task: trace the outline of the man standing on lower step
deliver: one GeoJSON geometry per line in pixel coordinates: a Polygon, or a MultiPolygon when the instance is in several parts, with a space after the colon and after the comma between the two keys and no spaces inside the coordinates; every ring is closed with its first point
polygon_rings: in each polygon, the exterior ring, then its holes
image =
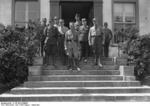
{"type": "Polygon", "coordinates": [[[93,18],[93,26],[90,28],[89,33],[88,39],[89,43],[89,44],[92,48],[93,53],[95,58],[95,65],[97,65],[101,68],[102,67],[101,60],[102,55],[103,51],[103,48],[104,40],[102,27],[97,24],[97,22],[96,18],[93,18]]]}

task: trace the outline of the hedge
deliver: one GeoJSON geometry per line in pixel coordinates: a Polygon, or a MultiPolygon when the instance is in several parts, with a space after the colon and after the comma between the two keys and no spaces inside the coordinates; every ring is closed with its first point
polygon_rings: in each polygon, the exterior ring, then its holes
{"type": "Polygon", "coordinates": [[[38,32],[40,30],[36,28],[38,28],[35,23],[35,27],[31,29],[27,29],[19,27],[17,27],[14,29],[10,28],[12,27],[7,28],[4,30],[0,30],[0,84],[6,85],[10,89],[22,83],[27,80],[28,76],[28,66],[33,64],[33,59],[36,55],[38,53],[39,47],[39,40],[40,40],[38,36],[40,36],[38,32]]]}

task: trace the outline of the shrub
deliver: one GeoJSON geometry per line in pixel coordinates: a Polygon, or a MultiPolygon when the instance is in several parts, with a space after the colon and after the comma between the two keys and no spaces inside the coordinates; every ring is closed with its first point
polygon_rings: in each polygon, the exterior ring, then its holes
{"type": "Polygon", "coordinates": [[[0,74],[1,72],[0,76],[1,75],[0,79],[1,83],[6,84],[6,83],[10,83],[14,81],[18,81],[19,83],[17,84],[22,83],[27,79],[28,75],[28,66],[25,59],[15,52],[16,51],[10,50],[5,50],[5,52],[1,53],[0,60],[0,74]]]}
{"type": "Polygon", "coordinates": [[[135,66],[135,72],[134,70],[136,78],[136,79],[142,81],[146,76],[150,75],[150,66],[149,68],[150,60],[150,34],[145,35],[141,36],[138,35],[138,30],[135,28],[133,28],[128,31],[129,38],[127,42],[126,49],[125,49],[128,55],[128,61],[129,63],[127,64],[134,64],[135,66]]]}
{"type": "Polygon", "coordinates": [[[15,30],[14,31],[10,30],[9,30],[2,34],[4,35],[0,37],[0,83],[2,83],[8,85],[13,82],[13,83],[17,83],[12,85],[12,86],[17,85],[24,82],[27,79],[28,75],[28,69],[27,60],[24,54],[25,54],[24,43],[25,45],[25,40],[21,33],[15,30]]]}
{"type": "Polygon", "coordinates": [[[16,86],[17,85],[22,83],[27,80],[28,74],[28,65],[32,65],[33,63],[33,59],[37,52],[39,45],[37,37],[36,39],[37,34],[36,30],[32,30],[21,28],[19,28],[19,27],[14,30],[11,30],[13,29],[9,27],[9,29],[5,29],[5,31],[2,31],[0,38],[0,83],[2,83],[8,86],[8,88],[11,88],[16,86]]]}

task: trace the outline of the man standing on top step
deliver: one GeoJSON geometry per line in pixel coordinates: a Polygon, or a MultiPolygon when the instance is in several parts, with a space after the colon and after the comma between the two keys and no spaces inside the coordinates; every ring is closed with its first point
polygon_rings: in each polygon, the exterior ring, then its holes
{"type": "Polygon", "coordinates": [[[59,55],[61,58],[63,65],[67,65],[67,57],[65,53],[64,46],[65,34],[69,29],[68,28],[64,26],[64,20],[62,19],[59,20],[59,25],[58,30],[60,34],[59,33],[58,40],[58,50],[59,48],[58,52],[59,50],[59,55]]]}
{"type": "Polygon", "coordinates": [[[108,27],[108,23],[106,21],[104,24],[103,34],[104,32],[104,42],[105,40],[104,45],[104,53],[105,57],[108,57],[109,53],[109,48],[110,42],[113,36],[112,32],[108,27]]]}
{"type": "Polygon", "coordinates": [[[55,60],[57,49],[57,41],[59,33],[57,28],[55,27],[54,26],[54,21],[52,18],[49,22],[49,25],[47,29],[47,36],[45,40],[45,54],[46,58],[45,56],[46,60],[46,65],[49,65],[50,63],[50,55],[52,59],[51,58],[52,62],[52,64],[55,68],[56,67],[55,60]]]}
{"type": "Polygon", "coordinates": [[[92,48],[95,59],[95,65],[99,65],[97,66],[102,67],[101,61],[101,57],[103,52],[103,48],[104,40],[103,34],[102,27],[98,26],[96,18],[93,18],[93,26],[90,28],[89,33],[88,39],[89,43],[89,44],[92,48]]]}
{"type": "Polygon", "coordinates": [[[78,34],[76,30],[75,29],[74,23],[72,22],[69,23],[70,30],[67,31],[65,35],[65,45],[64,43],[66,53],[68,57],[69,63],[69,67],[68,67],[71,72],[75,66],[76,69],[78,70],[76,71],[80,71],[79,64],[79,60],[78,62],[80,51],[79,50],[80,46],[79,48],[78,34]]]}
{"type": "Polygon", "coordinates": [[[41,56],[43,56],[44,48],[44,40],[45,42],[46,35],[45,31],[47,26],[46,23],[47,23],[47,19],[45,18],[42,19],[41,30],[41,35],[42,33],[41,40],[41,56]]]}
{"type": "Polygon", "coordinates": [[[85,58],[84,59],[85,64],[87,61],[89,51],[88,48],[89,48],[88,39],[89,28],[87,24],[87,22],[85,18],[83,18],[82,21],[82,26],[80,26],[80,31],[79,40],[81,47],[81,59],[85,58]]]}

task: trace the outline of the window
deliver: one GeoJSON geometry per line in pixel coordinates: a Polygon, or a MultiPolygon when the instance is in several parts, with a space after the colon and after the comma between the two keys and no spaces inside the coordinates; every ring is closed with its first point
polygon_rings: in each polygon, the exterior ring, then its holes
{"type": "Polygon", "coordinates": [[[114,3],[114,29],[116,30],[125,29],[129,27],[135,26],[136,24],[136,16],[135,3],[114,3]]]}
{"type": "Polygon", "coordinates": [[[26,25],[26,24],[30,19],[33,20],[38,20],[40,17],[40,10],[39,1],[37,0],[15,0],[15,24],[22,25],[26,25]]]}

